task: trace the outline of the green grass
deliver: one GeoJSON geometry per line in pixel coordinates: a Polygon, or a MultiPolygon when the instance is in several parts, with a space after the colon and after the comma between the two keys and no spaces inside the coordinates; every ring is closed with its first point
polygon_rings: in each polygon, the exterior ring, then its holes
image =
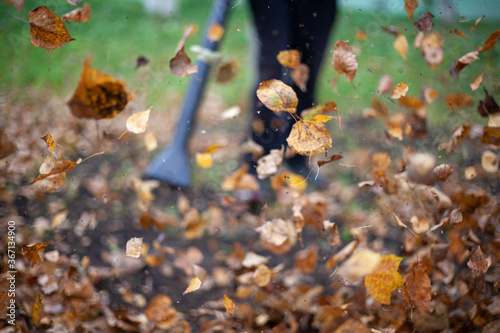
{"type": "MultiPolygon", "coordinates": [[[[173,56],[184,26],[193,22],[200,27],[200,32],[187,41],[187,47],[200,43],[202,33],[210,8],[211,1],[182,0],[179,14],[169,18],[152,17],[147,14],[138,0],[125,0],[117,2],[88,1],[92,7],[92,18],[88,23],[67,23],[68,32],[77,40],[51,52],[31,45],[28,24],[7,16],[9,14],[27,19],[29,10],[46,3],[59,16],[75,8],[62,1],[35,1],[27,0],[23,13],[17,13],[12,5],[0,4],[0,41],[2,48],[0,55],[0,90],[9,92],[12,102],[30,99],[27,87],[51,94],[65,102],[70,97],[77,84],[83,62],[89,58],[94,58],[93,65],[103,72],[126,81],[131,91],[146,105],[153,105],[161,110],[167,109],[171,101],[181,99],[190,78],[179,78],[171,74],[168,68],[169,61],[173,56]],[[136,57],[144,55],[151,61],[148,66],[135,70],[136,57]]],[[[475,101],[484,97],[482,90],[471,92],[469,84],[480,72],[485,74],[484,86],[495,92],[493,88],[498,86],[498,70],[500,65],[499,46],[480,55],[480,60],[464,69],[458,82],[454,81],[448,73],[451,64],[464,54],[473,50],[484,41],[491,32],[498,28],[492,21],[482,21],[473,34],[469,30],[475,18],[465,22],[448,25],[439,21],[439,15],[433,20],[436,24],[435,30],[443,34],[445,38],[445,60],[437,70],[429,68],[419,50],[411,48],[417,30],[406,16],[388,15],[387,11],[345,11],[339,13],[324,61],[325,65],[319,79],[318,103],[335,100],[343,117],[361,114],[363,108],[369,107],[371,98],[375,93],[380,77],[386,74],[392,75],[395,83],[404,82],[410,86],[409,95],[419,96],[424,85],[436,89],[441,97],[450,92],[461,91],[471,93],[475,101]],[[354,82],[345,82],[345,75],[339,76],[331,65],[331,50],[336,40],[348,40],[358,56],[359,67],[354,82]],[[382,25],[393,25],[407,37],[410,47],[407,59],[403,59],[393,48],[394,37],[380,30],[382,25]],[[355,37],[358,30],[366,31],[369,40],[361,41],[355,37]],[[452,32],[456,27],[471,38],[466,41],[452,32]],[[332,88],[332,78],[337,80],[337,93],[332,88]]],[[[251,18],[246,4],[242,3],[232,9],[221,51],[225,58],[236,58],[239,63],[239,76],[229,84],[217,84],[210,80],[209,89],[220,94],[227,103],[244,105],[250,96],[253,85],[253,53],[250,49],[252,32],[251,18]]],[[[447,110],[441,98],[429,108],[430,120],[438,123],[471,121],[476,112],[456,113],[447,110]]],[[[400,108],[397,103],[385,102],[394,113],[400,108]]],[[[415,14],[416,19],[423,9],[415,14]]]]}

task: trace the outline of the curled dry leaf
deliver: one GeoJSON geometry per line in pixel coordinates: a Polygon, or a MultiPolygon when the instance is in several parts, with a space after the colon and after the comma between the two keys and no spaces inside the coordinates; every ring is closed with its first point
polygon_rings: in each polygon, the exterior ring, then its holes
{"type": "Polygon", "coordinates": [[[90,19],[91,15],[91,7],[89,3],[85,3],[83,7],[75,9],[72,11],[63,15],[61,20],[69,21],[73,21],[83,23],[81,22],[86,22],[90,19]]]}
{"type": "Polygon", "coordinates": [[[471,27],[471,32],[475,32],[474,31],[479,23],[483,20],[484,16],[483,14],[483,16],[479,18],[476,20],[474,25],[472,26],[471,27]]]}
{"type": "Polygon", "coordinates": [[[460,30],[455,28],[454,31],[455,34],[460,37],[466,39],[468,39],[468,37],[463,34],[460,30]]]}
{"type": "Polygon", "coordinates": [[[326,269],[329,270],[350,256],[354,251],[357,247],[359,245],[360,241],[359,239],[356,239],[352,241],[339,251],[330,257],[326,264],[326,269]]]}
{"type": "Polygon", "coordinates": [[[78,118],[89,118],[96,119],[113,118],[123,110],[127,104],[133,99],[133,95],[125,90],[127,86],[125,82],[114,78],[107,74],[102,73],[95,68],[91,67],[92,59],[88,59],[84,63],[82,71],[77,88],[69,102],[67,103],[73,115],[78,118]]]}
{"type": "Polygon", "coordinates": [[[420,17],[418,21],[414,22],[414,26],[421,32],[425,32],[430,30],[434,27],[434,23],[430,20],[435,17],[432,13],[428,12],[424,12],[420,17]]]}
{"type": "Polygon", "coordinates": [[[436,99],[440,96],[438,94],[435,90],[425,87],[427,88],[424,88],[424,94],[423,92],[424,98],[426,103],[430,104],[436,99]]]}
{"type": "Polygon", "coordinates": [[[493,114],[495,114],[500,113],[500,108],[499,106],[493,97],[493,96],[489,95],[489,94],[487,90],[483,88],[485,93],[485,97],[484,100],[480,100],[477,110],[482,117],[487,117],[493,114]]]}
{"type": "Polygon", "coordinates": [[[42,47],[50,51],[61,47],[67,43],[75,39],[70,36],[62,20],[46,6],[40,6],[29,12],[29,17],[31,40],[32,44],[37,47],[42,47]]]}
{"type": "Polygon", "coordinates": [[[399,265],[403,258],[391,254],[391,255],[382,256],[378,265],[369,275],[365,277],[365,283],[367,294],[373,295],[376,300],[383,304],[390,305],[391,296],[391,292],[397,288],[403,286],[404,280],[398,270],[399,265]]]}
{"type": "Polygon", "coordinates": [[[402,35],[399,35],[393,43],[393,46],[396,51],[405,59],[407,58],[407,55],[409,47],[408,42],[405,36],[401,34],[402,35]]]}
{"type": "Polygon", "coordinates": [[[500,38],[500,29],[495,31],[494,31],[487,39],[482,47],[478,47],[478,51],[481,52],[483,52],[491,49],[492,48],[493,48],[500,38]]]}
{"type": "Polygon", "coordinates": [[[178,322],[179,316],[176,310],[171,306],[172,302],[170,296],[160,294],[153,297],[148,306],[145,310],[145,314],[148,319],[155,323],[156,326],[161,329],[167,329],[171,328],[178,322]]]}
{"type": "Polygon", "coordinates": [[[443,50],[444,43],[444,39],[442,35],[436,32],[426,34],[423,40],[420,49],[424,56],[426,62],[431,68],[435,68],[441,65],[444,59],[444,48],[443,50]]]}
{"type": "Polygon", "coordinates": [[[302,111],[301,116],[304,120],[314,120],[314,119],[317,115],[321,115],[327,113],[333,112],[337,112],[338,108],[335,102],[331,101],[332,102],[328,102],[318,105],[316,105],[310,108],[306,109],[302,111]]]}
{"type": "Polygon", "coordinates": [[[198,72],[198,66],[192,63],[191,59],[187,55],[183,45],[180,50],[176,53],[175,57],[171,59],[169,65],[172,73],[177,76],[182,78],[188,75],[193,74],[198,72]]]}
{"type": "Polygon", "coordinates": [[[48,155],[40,167],[40,173],[31,184],[37,183],[38,181],[45,180],[48,180],[39,186],[46,191],[51,191],[57,189],[62,186],[66,176],[66,172],[74,168],[79,163],[68,160],[56,160],[53,155],[48,155]]]}
{"type": "Polygon", "coordinates": [[[189,286],[188,287],[183,293],[183,295],[190,293],[197,290],[201,287],[202,282],[198,277],[194,277],[191,281],[189,286]]]}
{"type": "Polygon", "coordinates": [[[356,58],[356,55],[354,55],[350,46],[347,41],[337,41],[334,47],[332,62],[334,69],[340,74],[346,74],[346,81],[351,82],[354,78],[358,65],[356,58]]]}
{"type": "Polygon", "coordinates": [[[257,165],[256,169],[258,178],[262,180],[272,175],[276,174],[283,160],[284,146],[281,150],[276,149],[272,149],[269,154],[262,157],[257,161],[257,165]]]}
{"type": "Polygon", "coordinates": [[[295,69],[299,67],[301,63],[301,55],[299,51],[295,49],[291,49],[293,50],[283,50],[279,52],[277,56],[276,56],[279,63],[283,66],[295,69]]]}
{"type": "Polygon", "coordinates": [[[474,91],[478,89],[481,84],[483,80],[483,73],[481,73],[470,85],[472,91],[474,91]]]}
{"type": "Polygon", "coordinates": [[[236,306],[234,302],[225,294],[224,295],[224,302],[223,300],[224,306],[227,312],[230,316],[232,315],[234,311],[236,306]]]}
{"type": "Polygon", "coordinates": [[[456,111],[461,109],[466,108],[472,105],[472,98],[470,95],[458,92],[456,93],[449,94],[445,96],[445,102],[447,107],[451,110],[452,110],[456,111]]]}
{"type": "Polygon", "coordinates": [[[297,235],[295,226],[290,220],[274,219],[265,223],[255,230],[260,234],[260,240],[264,248],[278,255],[288,253],[295,244],[297,240],[297,235]]]}
{"type": "Polygon", "coordinates": [[[276,79],[272,79],[267,81],[261,82],[257,91],[257,96],[262,103],[270,110],[278,112],[283,111],[287,111],[291,113],[295,113],[297,108],[298,103],[298,99],[296,93],[292,88],[281,81],[276,79]]]}
{"type": "Polygon", "coordinates": [[[390,98],[394,99],[398,99],[402,96],[405,96],[409,89],[408,85],[407,85],[404,83],[399,83],[394,89],[390,97],[390,98]]]}
{"type": "Polygon", "coordinates": [[[500,147],[500,127],[496,127],[486,126],[483,129],[483,134],[481,137],[481,141],[483,144],[487,144],[496,145],[494,146],[500,147]]]}
{"type": "MultiPolygon", "coordinates": [[[[332,139],[330,134],[323,121],[307,121],[301,120],[293,124],[289,137],[287,138],[287,142],[291,149],[296,153],[305,156],[313,156],[320,153],[326,152],[326,150],[332,146],[332,139]]],[[[327,117],[319,115],[314,118],[317,119],[320,117],[327,117]]],[[[324,121],[331,119],[331,117],[328,119],[324,121]]]]}
{"type": "Polygon", "coordinates": [[[50,150],[48,151],[54,152],[54,151],[56,147],[56,143],[54,139],[50,133],[48,132],[44,135],[46,136],[41,137],[42,140],[46,142],[47,146],[47,148],[50,150]]]}
{"type": "Polygon", "coordinates": [[[335,154],[331,156],[330,157],[329,159],[324,161],[320,160],[317,161],[318,168],[326,164],[342,159],[344,157],[340,154],[335,154]]]}
{"type": "Polygon", "coordinates": [[[133,257],[134,258],[138,258],[141,256],[143,241],[143,237],[138,238],[134,237],[127,241],[126,246],[126,251],[125,256],[133,257]]]}
{"type": "Polygon", "coordinates": [[[45,250],[46,247],[52,243],[51,241],[43,243],[38,243],[30,246],[24,245],[22,246],[21,253],[22,254],[31,262],[31,267],[35,266],[38,262],[42,262],[44,261],[43,254],[45,250]]]}
{"type": "Polygon", "coordinates": [[[405,5],[404,6],[405,11],[409,14],[408,15],[409,20],[412,20],[413,18],[414,12],[418,6],[418,0],[404,0],[405,5]]]}
{"type": "Polygon", "coordinates": [[[496,154],[491,151],[484,151],[482,155],[481,161],[481,165],[483,169],[487,172],[492,173],[496,173],[499,169],[500,155],[497,156],[496,154]]]}
{"type": "Polygon", "coordinates": [[[229,60],[221,62],[218,66],[216,72],[216,81],[219,83],[226,83],[232,81],[236,76],[238,72],[238,63],[236,60],[232,59],[233,60],[229,60]]]}
{"type": "Polygon", "coordinates": [[[483,253],[479,245],[473,252],[468,261],[467,266],[472,270],[473,274],[477,277],[481,275],[481,273],[486,273],[488,269],[488,264],[486,258],[485,258],[483,253]]]}
{"type": "Polygon", "coordinates": [[[412,267],[411,271],[406,278],[403,289],[404,293],[404,298],[414,307],[416,307],[421,310],[427,310],[429,306],[431,298],[431,282],[427,273],[427,269],[425,265],[420,262],[412,267]]]}
{"type": "Polygon", "coordinates": [[[390,209],[386,206],[385,206],[388,211],[391,215],[393,215],[396,220],[398,225],[405,228],[409,231],[415,236],[417,236],[411,229],[406,226],[398,216],[390,209]]]}
{"type": "Polygon", "coordinates": [[[448,156],[458,145],[460,145],[465,138],[468,137],[470,130],[470,126],[464,125],[462,125],[453,131],[452,137],[450,141],[447,146],[447,150],[446,152],[448,156]]]}
{"type": "Polygon", "coordinates": [[[479,59],[478,54],[480,53],[477,51],[473,51],[466,54],[460,58],[458,60],[452,67],[450,70],[450,73],[455,80],[458,80],[459,74],[462,69],[470,64],[475,61],[479,59]]]}
{"type": "Polygon", "coordinates": [[[453,169],[451,165],[447,164],[442,164],[438,166],[437,166],[433,169],[433,173],[435,174],[438,181],[446,181],[453,171],[453,169]]]}
{"type": "Polygon", "coordinates": [[[207,38],[208,36],[209,40],[214,41],[216,42],[221,40],[224,34],[225,30],[223,26],[215,22],[209,27],[209,28],[207,32],[207,38]]]}
{"type": "Polygon", "coordinates": [[[31,314],[33,318],[33,322],[35,326],[37,326],[41,318],[42,306],[42,295],[43,294],[39,293],[34,304],[33,305],[32,309],[31,314]]]}
{"type": "Polygon", "coordinates": [[[146,129],[148,124],[151,108],[149,108],[149,109],[132,115],[127,119],[126,124],[127,131],[137,134],[143,133],[146,129]]]}
{"type": "Polygon", "coordinates": [[[267,267],[266,265],[262,264],[260,264],[254,272],[253,275],[253,281],[260,287],[264,287],[270,283],[271,282],[272,274],[272,270],[267,267]]]}
{"type": "Polygon", "coordinates": [[[298,86],[301,91],[306,92],[307,90],[307,83],[309,79],[310,74],[310,70],[308,66],[305,64],[300,64],[298,67],[293,69],[291,73],[291,76],[294,83],[298,86]]]}
{"type": "Polygon", "coordinates": [[[0,160],[12,154],[17,150],[16,145],[11,142],[8,138],[6,133],[3,127],[0,127],[0,160]]]}
{"type": "Polygon", "coordinates": [[[376,93],[379,95],[390,92],[392,92],[394,84],[392,76],[388,75],[385,75],[380,79],[376,93]]]}

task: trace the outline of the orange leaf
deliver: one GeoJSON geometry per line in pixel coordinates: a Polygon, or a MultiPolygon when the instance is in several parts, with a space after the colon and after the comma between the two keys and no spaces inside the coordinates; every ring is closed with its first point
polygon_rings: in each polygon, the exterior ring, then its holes
{"type": "Polygon", "coordinates": [[[133,99],[133,95],[125,90],[127,86],[125,82],[114,78],[107,74],[102,73],[95,68],[91,67],[92,59],[88,59],[84,63],[82,71],[77,88],[69,102],[67,103],[73,115],[78,118],[89,118],[96,119],[113,118],[124,109],[128,102],[133,99]]]}
{"type": "MultiPolygon", "coordinates": [[[[77,164],[78,163],[68,160],[64,161],[58,161],[54,162],[56,163],[54,167],[50,169],[49,173],[39,174],[31,184],[33,184],[41,180],[53,175],[59,174],[63,175],[64,173],[64,177],[62,175],[61,178],[66,178],[65,177],[65,173],[70,170],[74,168],[77,164]]],[[[47,157],[50,158],[50,155],[47,157]]]]}
{"type": "Polygon", "coordinates": [[[0,127],[0,160],[12,154],[17,150],[16,145],[11,142],[8,137],[3,127],[0,127]]]}
{"type": "Polygon", "coordinates": [[[29,17],[31,40],[32,44],[37,47],[42,47],[50,51],[61,47],[67,43],[75,39],[70,36],[64,24],[59,17],[59,16],[54,13],[46,6],[40,6],[29,12],[29,17]]]}
{"type": "Polygon", "coordinates": [[[45,134],[46,135],[40,138],[45,141],[49,150],[53,152],[55,150],[56,144],[55,140],[53,138],[49,132],[48,132],[45,134]]]}
{"type": "Polygon", "coordinates": [[[498,41],[500,38],[500,29],[495,31],[487,38],[487,39],[482,47],[479,47],[478,50],[479,52],[483,52],[489,50],[494,47],[494,46],[498,41]]]}
{"type": "Polygon", "coordinates": [[[183,293],[183,295],[190,293],[199,289],[202,283],[202,282],[198,277],[194,277],[191,281],[190,285],[188,287],[183,293]]]}
{"type": "Polygon", "coordinates": [[[399,265],[403,258],[393,255],[386,255],[381,257],[379,264],[372,273],[365,277],[365,285],[368,294],[373,295],[376,300],[383,304],[390,304],[391,292],[397,288],[403,286],[404,280],[398,270],[399,265]]]}
{"type": "Polygon", "coordinates": [[[42,299],[42,295],[43,294],[39,293],[35,302],[33,305],[31,314],[33,318],[33,322],[35,326],[37,326],[39,322],[42,309],[42,305],[41,303],[42,299]]]}
{"type": "Polygon", "coordinates": [[[472,26],[471,27],[471,32],[473,32],[476,28],[479,23],[483,20],[484,16],[481,17],[476,20],[474,25],[472,26]]]}
{"type": "Polygon", "coordinates": [[[234,311],[236,306],[234,302],[225,294],[224,295],[224,305],[228,314],[231,315],[232,315],[234,311]]]}
{"type": "Polygon", "coordinates": [[[164,329],[168,329],[174,326],[178,322],[179,316],[177,312],[171,305],[171,299],[169,296],[160,294],[155,296],[150,302],[148,306],[145,310],[145,314],[147,318],[155,323],[158,328],[164,329]]]}
{"type": "Polygon", "coordinates": [[[197,163],[200,167],[205,169],[213,166],[212,154],[210,153],[196,153],[195,157],[197,163]]]}
{"type": "Polygon", "coordinates": [[[328,130],[323,122],[314,121],[305,121],[301,120],[294,124],[287,140],[287,142],[292,150],[296,153],[305,156],[312,156],[327,151],[325,150],[332,147],[332,139],[328,130]]]}
{"type": "Polygon", "coordinates": [[[401,34],[396,39],[393,44],[394,49],[405,59],[406,59],[409,47],[408,42],[405,36],[401,34]]]}
{"type": "Polygon", "coordinates": [[[278,53],[277,58],[278,62],[283,66],[291,68],[298,68],[301,62],[301,55],[299,51],[295,49],[291,49],[293,50],[283,50],[278,53]]]}
{"type": "Polygon", "coordinates": [[[427,274],[427,270],[425,264],[419,263],[411,270],[410,274],[406,278],[404,285],[404,296],[407,301],[413,306],[418,308],[422,310],[426,310],[429,306],[431,298],[431,282],[427,274]]]}
{"type": "Polygon", "coordinates": [[[468,107],[472,105],[472,98],[470,95],[458,92],[459,93],[448,94],[445,98],[445,102],[448,108],[455,111],[468,107]]]}
{"type": "Polygon", "coordinates": [[[342,159],[344,157],[340,154],[335,154],[331,156],[330,157],[329,159],[324,161],[320,160],[317,161],[318,168],[326,164],[342,159]]]}
{"type": "Polygon", "coordinates": [[[356,58],[356,55],[354,55],[350,46],[347,41],[337,41],[335,45],[333,53],[332,64],[335,70],[340,74],[346,74],[346,81],[351,82],[354,78],[358,65],[356,58]]]}
{"type": "Polygon", "coordinates": [[[454,31],[455,34],[465,39],[468,39],[468,37],[463,34],[460,30],[455,28],[454,31]]]}
{"type": "Polygon", "coordinates": [[[295,268],[301,272],[306,273],[312,273],[316,267],[318,252],[318,247],[314,243],[306,248],[296,253],[295,258],[295,268]]]}
{"type": "Polygon", "coordinates": [[[351,255],[357,247],[361,241],[358,239],[352,241],[347,245],[340,251],[336,253],[331,257],[329,259],[326,264],[327,271],[333,267],[351,255]]]}
{"type": "Polygon", "coordinates": [[[405,96],[409,89],[408,85],[407,85],[404,83],[399,83],[394,89],[390,97],[390,98],[394,99],[398,99],[402,96],[405,96]]]}
{"type": "Polygon", "coordinates": [[[287,111],[291,113],[295,113],[298,103],[298,99],[296,94],[294,90],[289,86],[283,83],[281,80],[272,79],[267,81],[261,82],[257,91],[257,96],[262,103],[268,108],[273,111],[279,112],[280,111],[287,111]]]}
{"type": "Polygon", "coordinates": [[[409,14],[408,15],[409,20],[412,20],[413,18],[414,12],[417,7],[418,9],[418,0],[404,0],[405,5],[404,6],[405,11],[409,14]]]}
{"type": "Polygon", "coordinates": [[[291,73],[291,75],[293,82],[302,90],[300,91],[306,92],[307,90],[307,83],[309,79],[310,71],[309,67],[308,66],[304,64],[300,64],[298,67],[293,69],[291,73]]]}
{"type": "Polygon", "coordinates": [[[208,30],[207,35],[208,39],[216,42],[221,40],[224,34],[224,30],[225,31],[223,26],[217,23],[213,23],[208,30]]]}
{"type": "Polygon", "coordinates": [[[67,13],[62,16],[62,20],[69,21],[73,21],[83,23],[81,22],[86,22],[90,19],[91,15],[91,7],[89,3],[85,3],[83,7],[84,8],[77,8],[68,13],[67,13]]]}
{"type": "Polygon", "coordinates": [[[481,275],[481,273],[486,273],[488,269],[488,265],[483,253],[479,245],[474,251],[470,257],[467,266],[472,270],[473,274],[473,275],[477,277],[481,275]]]}
{"type": "Polygon", "coordinates": [[[23,254],[27,259],[31,261],[31,268],[39,262],[43,262],[43,254],[45,250],[46,247],[52,243],[53,242],[46,242],[44,243],[40,243],[29,246],[23,245],[22,247],[21,254],[23,254]]]}
{"type": "Polygon", "coordinates": [[[452,137],[450,141],[447,146],[447,150],[446,152],[448,156],[458,145],[460,145],[465,138],[468,137],[470,130],[471,127],[467,125],[462,125],[453,131],[452,137]]]}

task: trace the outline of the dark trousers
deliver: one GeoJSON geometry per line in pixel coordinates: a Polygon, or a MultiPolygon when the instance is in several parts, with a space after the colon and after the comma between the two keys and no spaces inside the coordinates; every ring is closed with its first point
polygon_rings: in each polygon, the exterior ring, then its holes
{"type": "MultiPolygon", "coordinates": [[[[298,97],[299,102],[297,112],[300,116],[301,111],[312,106],[315,88],[319,69],[322,61],[330,30],[334,21],[336,10],[336,0],[250,0],[258,36],[258,40],[260,49],[258,53],[258,82],[274,79],[278,79],[293,87],[298,97]],[[305,93],[292,82],[291,75],[291,70],[279,64],[276,57],[280,50],[298,49],[301,53],[301,61],[309,67],[310,74],[305,93]]],[[[258,99],[255,93],[252,104],[253,120],[253,140],[264,148],[265,154],[271,149],[280,149],[282,145],[286,145],[286,140],[295,121],[287,112],[276,113],[266,108],[258,99]]],[[[258,88],[257,84],[254,91],[258,88]]]]}

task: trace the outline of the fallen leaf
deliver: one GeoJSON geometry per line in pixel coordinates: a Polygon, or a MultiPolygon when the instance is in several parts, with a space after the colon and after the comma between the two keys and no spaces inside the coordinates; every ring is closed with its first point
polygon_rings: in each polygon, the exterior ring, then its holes
{"type": "Polygon", "coordinates": [[[414,22],[414,26],[421,32],[425,32],[430,30],[434,27],[434,23],[430,20],[435,17],[432,13],[428,12],[424,12],[416,22],[414,22]]]}
{"type": "Polygon", "coordinates": [[[358,65],[356,58],[356,55],[354,55],[350,46],[348,42],[339,40],[335,43],[332,60],[332,64],[335,70],[340,74],[346,74],[346,81],[351,82],[354,78],[358,65]]]}
{"type": "Polygon", "coordinates": [[[210,26],[210,27],[207,32],[207,36],[209,40],[217,42],[221,40],[224,34],[225,30],[223,26],[215,22],[210,26]]]}
{"type": "Polygon", "coordinates": [[[266,265],[262,264],[257,267],[253,274],[253,281],[260,287],[264,287],[270,283],[272,275],[272,271],[266,265]]]}
{"type": "Polygon", "coordinates": [[[202,282],[198,277],[194,277],[191,281],[190,285],[188,287],[183,293],[183,295],[190,293],[199,289],[202,283],[202,282]]]}
{"type": "Polygon", "coordinates": [[[435,174],[438,181],[446,181],[453,171],[453,169],[451,165],[446,164],[442,164],[438,166],[437,166],[433,169],[433,173],[435,174]]]}
{"type": "Polygon", "coordinates": [[[286,111],[290,113],[296,113],[298,103],[298,99],[296,94],[294,90],[289,86],[283,83],[281,80],[272,79],[267,81],[261,82],[257,91],[257,96],[260,101],[270,110],[278,112],[282,111],[286,111]]]}
{"type": "Polygon", "coordinates": [[[96,119],[113,118],[123,110],[127,104],[133,99],[133,95],[125,90],[127,86],[125,82],[114,78],[107,74],[102,73],[95,68],[91,67],[92,59],[85,60],[78,85],[70,101],[67,103],[73,115],[78,118],[89,118],[96,119]]]}
{"type": "Polygon", "coordinates": [[[323,122],[298,120],[293,126],[287,140],[289,147],[296,153],[305,156],[313,156],[317,154],[326,152],[326,150],[332,146],[332,139],[328,130],[323,122]]]}
{"type": "Polygon", "coordinates": [[[326,164],[342,159],[344,157],[340,154],[335,154],[331,156],[330,157],[328,160],[324,161],[319,160],[317,161],[318,167],[320,167],[326,164]]]}
{"type": "Polygon", "coordinates": [[[31,314],[33,318],[33,323],[36,327],[37,326],[41,318],[42,306],[42,295],[43,294],[39,293],[35,302],[33,305],[32,309],[31,314]]]}
{"type": "Polygon", "coordinates": [[[151,61],[144,56],[139,56],[136,60],[136,69],[140,67],[145,66],[151,61]]]}
{"type": "Polygon", "coordinates": [[[262,180],[268,177],[277,173],[280,166],[283,160],[284,146],[281,150],[276,149],[272,149],[269,154],[262,157],[257,161],[257,165],[256,169],[258,178],[262,180]]]}
{"type": "Polygon", "coordinates": [[[399,35],[393,43],[393,46],[396,51],[405,59],[407,58],[407,55],[409,47],[407,40],[405,36],[401,34],[402,35],[399,35]]]}
{"type": "Polygon", "coordinates": [[[21,254],[23,254],[31,263],[31,267],[35,266],[38,262],[42,262],[44,261],[43,254],[45,250],[46,247],[52,243],[51,241],[43,243],[39,243],[29,246],[23,245],[21,250],[21,254]]]}
{"type": "Polygon", "coordinates": [[[379,95],[389,92],[392,92],[394,84],[392,77],[389,75],[385,75],[380,79],[376,93],[379,95]]]}
{"type": "Polygon", "coordinates": [[[378,301],[383,304],[389,305],[391,298],[391,292],[397,288],[403,286],[404,280],[398,270],[399,265],[403,258],[391,254],[391,255],[382,256],[378,265],[369,275],[365,277],[365,283],[367,294],[372,295],[378,301]]]}
{"type": "Polygon", "coordinates": [[[296,253],[295,258],[295,269],[303,273],[310,274],[315,270],[317,262],[318,256],[318,249],[317,245],[313,243],[313,244],[307,247],[307,248],[296,253]]]}
{"type": "Polygon", "coordinates": [[[392,162],[391,158],[389,154],[385,152],[378,152],[374,154],[373,154],[371,158],[371,161],[375,167],[379,168],[382,170],[387,170],[392,162]]]}
{"type": "MultiPolygon", "coordinates": [[[[483,73],[481,73],[470,85],[472,91],[474,91],[478,89],[481,84],[483,80],[483,73]]],[[[482,102],[481,100],[480,103],[482,102]]]]}
{"type": "Polygon", "coordinates": [[[408,85],[407,85],[404,83],[399,83],[394,89],[390,97],[390,98],[394,99],[398,99],[402,96],[405,96],[409,89],[408,85]]]}
{"type": "Polygon", "coordinates": [[[8,138],[6,133],[3,127],[0,127],[0,160],[14,153],[17,149],[16,145],[11,142],[8,138]]]}
{"type": "Polygon", "coordinates": [[[126,251],[125,256],[133,257],[134,258],[138,258],[141,256],[143,243],[143,237],[138,238],[134,237],[127,241],[126,246],[126,251]]]}
{"type": "Polygon", "coordinates": [[[480,100],[477,110],[482,117],[487,117],[494,114],[500,113],[500,107],[495,100],[488,92],[484,87],[483,89],[485,93],[485,97],[484,100],[480,100]]]}
{"type": "Polygon", "coordinates": [[[31,184],[38,182],[52,176],[54,176],[47,180],[52,184],[42,184],[46,191],[51,191],[56,189],[60,187],[63,183],[66,176],[66,172],[74,168],[79,163],[68,160],[58,161],[51,155],[48,155],[45,160],[40,167],[40,173],[31,184]]]}
{"type": "Polygon", "coordinates": [[[423,40],[420,49],[424,56],[424,58],[427,63],[431,68],[435,68],[441,65],[444,59],[444,48],[443,50],[444,43],[444,39],[442,35],[436,32],[426,34],[423,40]]]}
{"type": "Polygon", "coordinates": [[[471,27],[471,32],[473,32],[476,28],[479,23],[483,20],[484,16],[481,17],[476,20],[474,25],[472,26],[471,27]]]}
{"type": "Polygon", "coordinates": [[[161,329],[168,329],[174,327],[179,320],[179,316],[176,310],[171,306],[172,302],[170,296],[160,294],[153,297],[144,312],[147,318],[155,323],[156,326],[161,329]]]}
{"type": "Polygon", "coordinates": [[[464,139],[469,136],[470,128],[470,126],[465,125],[461,125],[461,126],[454,130],[450,142],[448,143],[446,152],[448,156],[457,146],[461,144],[464,139]]]}
{"type": "Polygon", "coordinates": [[[212,155],[211,153],[196,153],[195,158],[196,158],[196,162],[200,167],[205,169],[213,166],[213,162],[212,155]]]}
{"type": "Polygon", "coordinates": [[[52,136],[48,131],[44,136],[40,138],[45,141],[50,152],[51,150],[53,153],[56,147],[56,143],[52,136]]]}
{"type": "Polygon", "coordinates": [[[81,22],[86,22],[90,19],[91,15],[91,7],[89,3],[85,3],[83,7],[81,8],[77,8],[68,13],[67,13],[62,16],[62,20],[69,21],[73,21],[83,23],[81,22]]]}
{"type": "Polygon", "coordinates": [[[487,272],[488,268],[488,264],[480,247],[479,245],[473,252],[470,257],[468,262],[467,265],[472,271],[474,276],[479,277],[483,272],[483,274],[487,272]]]}
{"type": "Polygon", "coordinates": [[[483,152],[481,160],[481,165],[483,169],[487,172],[491,173],[495,173],[497,172],[499,168],[499,164],[500,156],[498,156],[494,153],[491,151],[489,151],[488,150],[483,152]]]}
{"type": "Polygon", "coordinates": [[[176,53],[175,57],[171,59],[169,65],[172,73],[177,76],[182,78],[188,75],[193,74],[198,72],[198,67],[196,64],[192,64],[192,62],[185,52],[184,46],[182,46],[180,50],[176,53]]]}
{"type": "Polygon", "coordinates": [[[468,39],[468,37],[463,34],[460,30],[455,28],[454,31],[454,33],[460,37],[465,38],[463,39],[468,39]]]}
{"type": "Polygon", "coordinates": [[[40,6],[29,12],[29,18],[31,39],[31,43],[36,47],[42,47],[50,51],[61,47],[67,43],[74,40],[69,34],[62,20],[46,6],[40,6]]]}
{"type": "Polygon", "coordinates": [[[222,62],[217,66],[216,73],[216,81],[219,83],[226,83],[232,81],[236,76],[238,72],[238,62],[235,60],[228,60],[222,62]]]}
{"type": "Polygon", "coordinates": [[[472,98],[470,95],[458,92],[456,93],[449,94],[445,96],[445,103],[447,107],[451,110],[455,111],[466,108],[472,105],[472,98]]]}
{"type": "Polygon", "coordinates": [[[304,64],[300,64],[298,67],[293,69],[291,73],[291,76],[294,83],[298,86],[301,91],[306,92],[307,90],[307,83],[309,79],[310,71],[310,70],[308,66],[304,64]]]}
{"type": "Polygon", "coordinates": [[[478,51],[481,52],[483,52],[489,50],[493,48],[500,38],[500,29],[499,29],[490,34],[490,35],[487,39],[482,47],[478,47],[478,51]]]}
{"type": "Polygon", "coordinates": [[[244,164],[241,168],[226,177],[223,181],[221,187],[223,191],[246,190],[255,191],[259,191],[260,187],[256,177],[247,173],[249,169],[249,164],[244,164]]]}
{"type": "Polygon", "coordinates": [[[295,69],[299,67],[301,63],[301,55],[299,51],[295,49],[290,49],[292,50],[284,50],[280,51],[276,57],[279,63],[283,66],[295,69]]]}
{"type": "Polygon", "coordinates": [[[231,317],[234,311],[236,306],[234,302],[225,294],[224,295],[224,299],[223,303],[226,310],[231,317]]]}
{"type": "Polygon", "coordinates": [[[409,20],[412,20],[413,18],[414,12],[419,5],[418,2],[418,0],[404,0],[405,5],[404,6],[405,11],[409,14],[408,15],[409,20]]]}
{"type": "Polygon", "coordinates": [[[413,266],[410,272],[407,276],[404,285],[403,289],[404,293],[404,298],[414,307],[416,307],[420,310],[428,310],[431,298],[431,282],[427,273],[427,269],[425,265],[420,262],[413,266]]]}
{"type": "Polygon", "coordinates": [[[340,244],[340,236],[338,230],[338,226],[336,223],[327,220],[323,221],[323,227],[324,231],[327,235],[327,238],[329,242],[332,247],[337,245],[340,244]]]}
{"type": "Polygon", "coordinates": [[[148,125],[149,118],[150,112],[152,107],[147,110],[134,114],[129,117],[128,118],[126,122],[126,127],[128,131],[137,134],[143,133],[146,129],[148,125]]]}
{"type": "Polygon", "coordinates": [[[260,234],[260,240],[264,248],[278,255],[288,253],[295,244],[297,240],[297,235],[295,225],[290,221],[277,218],[267,222],[266,222],[255,230],[260,234]]]}

